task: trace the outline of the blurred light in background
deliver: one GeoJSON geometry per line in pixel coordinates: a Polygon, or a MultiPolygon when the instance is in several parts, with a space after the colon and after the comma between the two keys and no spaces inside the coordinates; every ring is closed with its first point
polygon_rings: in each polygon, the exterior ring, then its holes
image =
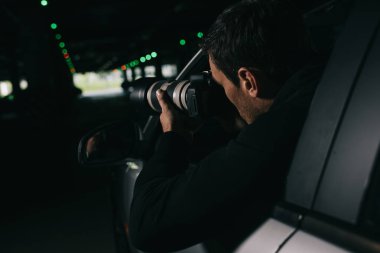
{"type": "Polygon", "coordinates": [[[47,6],[48,5],[48,1],[46,0],[41,0],[41,2],[40,2],[42,6],[47,6]]]}
{"type": "Polygon", "coordinates": [[[133,69],[128,68],[126,71],[127,81],[132,82],[133,81],[132,70],[133,69]]]}
{"type": "Polygon", "coordinates": [[[93,72],[81,73],[76,73],[73,75],[74,83],[76,87],[82,90],[82,96],[91,96],[118,93],[122,92],[121,85],[123,81],[122,72],[120,71],[106,71],[97,73],[93,72]]]}
{"type": "Polygon", "coordinates": [[[135,80],[141,78],[142,76],[142,69],[140,67],[136,67],[134,70],[135,78],[135,80]]]}
{"type": "Polygon", "coordinates": [[[146,77],[156,77],[156,70],[155,66],[151,66],[151,65],[149,66],[145,66],[144,70],[145,76],[146,77]]]}
{"type": "Polygon", "coordinates": [[[56,23],[51,23],[50,27],[52,27],[50,28],[54,30],[57,29],[57,27],[58,27],[56,23]]]}
{"type": "Polygon", "coordinates": [[[12,87],[12,83],[9,81],[0,81],[0,97],[4,97],[7,96],[12,93],[13,89],[12,87]]]}
{"type": "Polygon", "coordinates": [[[175,76],[176,74],[177,76],[177,66],[174,64],[166,64],[162,65],[162,76],[166,78],[170,78],[175,76]]]}
{"type": "Polygon", "coordinates": [[[28,84],[27,80],[23,79],[20,81],[20,87],[23,91],[24,90],[28,88],[28,84]]]}

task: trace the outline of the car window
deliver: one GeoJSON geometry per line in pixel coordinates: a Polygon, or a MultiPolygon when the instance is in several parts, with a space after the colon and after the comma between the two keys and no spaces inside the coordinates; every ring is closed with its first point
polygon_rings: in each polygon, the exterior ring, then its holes
{"type": "Polygon", "coordinates": [[[331,155],[331,148],[341,123],[341,118],[345,111],[357,78],[360,72],[363,61],[367,58],[368,48],[375,33],[379,17],[377,12],[368,12],[373,8],[368,6],[368,2],[376,4],[375,1],[357,1],[352,6],[349,17],[345,22],[344,27],[338,37],[321,80],[313,98],[308,117],[299,140],[287,181],[286,197],[286,201],[305,208],[312,208],[315,194],[319,186],[319,181],[325,170],[326,163],[331,155]]]}
{"type": "MultiPolygon", "coordinates": [[[[375,30],[368,43],[368,47],[363,61],[355,78],[354,87],[350,95],[350,99],[340,122],[339,130],[335,136],[334,142],[327,160],[323,177],[320,184],[315,203],[314,210],[350,223],[356,224],[364,194],[368,186],[376,158],[380,140],[380,118],[378,117],[380,109],[380,75],[379,71],[380,65],[379,61],[380,57],[380,32],[375,30]]],[[[379,24],[380,18],[380,2],[376,1],[372,1],[373,5],[367,5],[359,6],[364,9],[359,9],[361,16],[372,22],[374,29],[379,24]],[[363,10],[370,10],[373,12],[366,12],[363,10]]]]}
{"type": "Polygon", "coordinates": [[[380,130],[380,120],[379,116],[380,106],[380,61],[380,2],[376,0],[358,0],[355,4],[336,43],[314,98],[308,118],[301,136],[287,181],[286,202],[300,208],[300,220],[297,231],[288,241],[281,252],[302,252],[308,247],[314,248],[319,252],[328,252],[317,238],[321,239],[328,246],[336,246],[350,252],[379,252],[380,236],[380,130]]]}

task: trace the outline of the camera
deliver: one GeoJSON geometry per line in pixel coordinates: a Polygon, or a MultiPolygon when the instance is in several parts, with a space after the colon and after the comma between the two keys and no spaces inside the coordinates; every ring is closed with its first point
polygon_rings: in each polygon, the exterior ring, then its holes
{"type": "Polygon", "coordinates": [[[160,80],[157,78],[141,78],[135,81],[129,88],[129,100],[135,110],[140,114],[154,115],[162,111],[155,93],[159,89],[165,90],[170,99],[171,103],[179,110],[188,116],[194,118],[209,118],[215,116],[224,116],[228,114],[236,114],[236,109],[227,98],[222,87],[216,84],[209,71],[208,56],[203,50],[199,50],[176,77],[174,80],[160,80]]]}
{"type": "Polygon", "coordinates": [[[209,71],[204,71],[198,74],[191,75],[189,79],[181,80],[157,80],[154,78],[144,78],[137,80],[129,96],[130,102],[136,107],[138,107],[151,114],[155,112],[162,112],[155,92],[159,89],[165,90],[173,105],[190,117],[205,117],[209,112],[209,107],[207,101],[213,89],[215,89],[214,84],[209,71]]]}

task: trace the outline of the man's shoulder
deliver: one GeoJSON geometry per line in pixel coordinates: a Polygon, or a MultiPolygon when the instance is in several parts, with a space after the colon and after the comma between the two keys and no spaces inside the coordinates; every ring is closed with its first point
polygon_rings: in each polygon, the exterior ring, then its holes
{"type": "Polygon", "coordinates": [[[270,110],[266,113],[261,115],[251,124],[246,126],[239,134],[236,139],[237,141],[253,148],[259,148],[271,152],[273,152],[278,149],[286,148],[286,146],[294,143],[298,137],[302,130],[303,125],[306,119],[315,89],[311,87],[302,94],[298,94],[296,98],[291,98],[279,106],[272,110],[270,110]]]}

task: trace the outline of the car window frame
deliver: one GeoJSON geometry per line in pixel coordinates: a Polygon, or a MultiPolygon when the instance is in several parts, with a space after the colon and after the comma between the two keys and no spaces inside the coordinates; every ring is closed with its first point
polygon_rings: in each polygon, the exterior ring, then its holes
{"type": "Polygon", "coordinates": [[[368,8],[368,4],[376,1],[368,0],[363,1],[356,1],[343,29],[336,42],[333,50],[316,91],[294,155],[287,179],[285,195],[285,202],[299,206],[306,209],[311,209],[314,205],[317,192],[325,172],[327,162],[330,156],[335,138],[341,125],[344,113],[349,103],[356,81],[357,77],[360,73],[363,62],[366,58],[369,46],[376,30],[379,17],[376,16],[376,12],[369,17],[363,19],[363,9],[368,8]]]}

